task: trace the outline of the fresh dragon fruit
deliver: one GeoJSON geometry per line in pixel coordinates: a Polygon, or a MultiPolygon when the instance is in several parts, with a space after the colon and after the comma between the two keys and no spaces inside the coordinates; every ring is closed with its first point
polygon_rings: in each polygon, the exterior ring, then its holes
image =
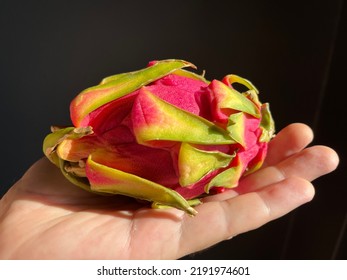
{"type": "Polygon", "coordinates": [[[43,145],[44,154],[57,166],[68,180],[79,187],[98,194],[118,194],[152,202],[153,207],[175,207],[193,215],[197,213],[194,206],[200,202],[199,198],[236,187],[241,177],[258,169],[262,164],[266,155],[268,142],[273,137],[274,127],[268,104],[262,104],[258,99],[258,90],[247,80],[235,75],[228,75],[221,81],[215,80],[207,81],[203,76],[181,68],[189,67],[195,68],[194,64],[181,60],[163,60],[151,62],[146,68],[137,71],[115,75],[103,79],[100,84],[84,90],[71,102],[70,109],[73,126],[64,128],[52,127],[52,133],[46,136],[43,145]],[[232,85],[238,83],[249,89],[245,92],[239,93],[232,85]]]}

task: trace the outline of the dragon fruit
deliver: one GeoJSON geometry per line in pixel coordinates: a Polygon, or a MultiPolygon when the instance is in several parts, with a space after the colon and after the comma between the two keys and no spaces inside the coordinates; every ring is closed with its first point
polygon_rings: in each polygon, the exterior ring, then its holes
{"type": "Polygon", "coordinates": [[[200,198],[236,187],[241,177],[260,168],[266,155],[268,143],[274,134],[274,123],[267,103],[262,104],[258,98],[258,91],[251,82],[236,75],[227,75],[224,79],[207,81],[204,76],[182,69],[187,67],[196,68],[193,64],[182,60],[172,60],[152,61],[146,68],[133,72],[119,74],[105,78],[98,85],[85,89],[71,102],[70,110],[73,127],[52,127],[52,132],[44,138],[43,151],[50,161],[59,167],[64,176],[75,185],[97,194],[111,194],[124,195],[151,202],[152,207],[176,207],[194,216],[197,212],[193,207],[200,203],[200,198]],[[241,93],[232,86],[237,83],[241,84],[249,90],[241,93]]]}

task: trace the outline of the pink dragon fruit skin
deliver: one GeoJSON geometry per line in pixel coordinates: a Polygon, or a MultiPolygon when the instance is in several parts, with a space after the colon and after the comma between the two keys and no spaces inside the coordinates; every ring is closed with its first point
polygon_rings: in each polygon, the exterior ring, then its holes
{"type": "Polygon", "coordinates": [[[43,151],[49,159],[61,169],[66,178],[78,186],[95,193],[107,193],[124,195],[153,202],[153,206],[172,206],[183,210],[192,215],[197,213],[192,206],[197,202],[197,198],[235,187],[242,176],[259,169],[266,155],[267,144],[273,136],[274,124],[267,104],[261,104],[257,98],[258,91],[249,81],[234,75],[228,75],[222,81],[214,80],[210,82],[201,76],[183,69],[185,67],[195,67],[190,63],[180,60],[165,60],[152,62],[145,68],[134,72],[118,74],[104,79],[99,85],[87,89],[78,95],[70,104],[71,117],[74,127],[55,130],[44,139],[43,151]],[[232,83],[241,83],[250,89],[242,94],[232,87],[232,83]]]}

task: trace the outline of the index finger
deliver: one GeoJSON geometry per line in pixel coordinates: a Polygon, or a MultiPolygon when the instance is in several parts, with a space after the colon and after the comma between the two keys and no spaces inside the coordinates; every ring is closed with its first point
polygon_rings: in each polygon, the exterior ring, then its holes
{"type": "Polygon", "coordinates": [[[289,125],[280,131],[269,143],[268,152],[265,161],[264,166],[275,165],[280,162],[289,157],[299,152],[307,146],[313,139],[313,132],[310,127],[304,124],[300,123],[294,123],[289,125]]]}

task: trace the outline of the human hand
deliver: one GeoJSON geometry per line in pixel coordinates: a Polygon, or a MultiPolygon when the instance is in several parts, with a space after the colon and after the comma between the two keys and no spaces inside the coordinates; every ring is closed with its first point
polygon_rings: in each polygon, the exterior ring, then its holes
{"type": "Polygon", "coordinates": [[[268,155],[264,166],[258,171],[243,178],[238,187],[217,195],[204,198],[204,203],[196,207],[198,213],[196,217],[191,217],[178,209],[152,209],[130,198],[119,196],[100,196],[89,193],[70,184],[61,174],[59,170],[46,159],[41,159],[26,172],[22,179],[17,182],[0,201],[0,258],[5,259],[175,259],[206,248],[221,241],[259,227],[272,220],[280,217],[312,199],[315,193],[311,181],[334,170],[338,164],[338,155],[331,149],[324,146],[315,146],[304,149],[312,141],[313,135],[311,129],[302,124],[292,124],[285,128],[270,142],[268,155]]]}

